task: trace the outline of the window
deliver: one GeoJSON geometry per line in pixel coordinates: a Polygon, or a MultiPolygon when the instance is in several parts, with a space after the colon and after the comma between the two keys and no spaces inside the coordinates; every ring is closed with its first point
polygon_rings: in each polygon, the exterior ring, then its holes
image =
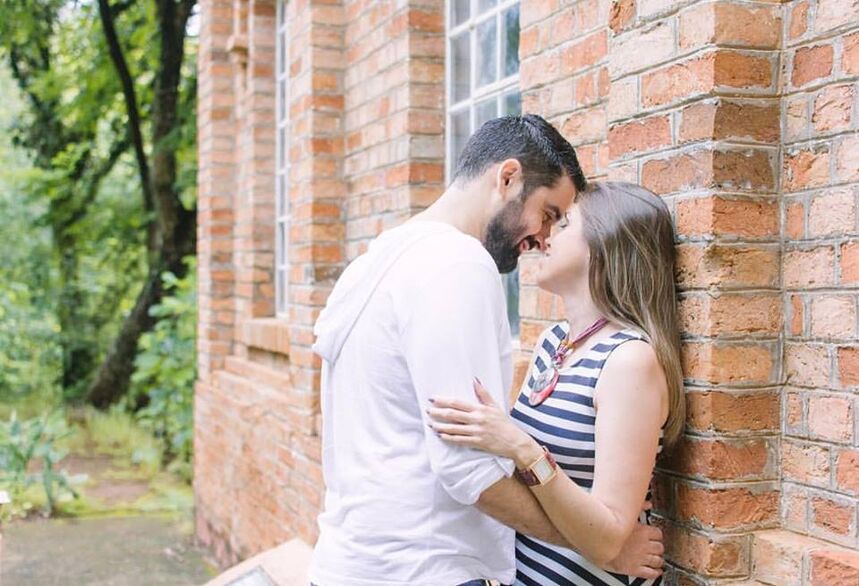
{"type": "Polygon", "coordinates": [[[289,245],[290,209],[288,187],[289,165],[289,97],[288,88],[289,55],[287,21],[285,14],[286,6],[285,0],[277,1],[276,37],[276,92],[275,106],[276,134],[275,190],[276,208],[275,231],[275,302],[277,315],[283,316],[287,313],[288,303],[289,261],[288,257],[289,245]]]}
{"type": "MultiPolygon", "coordinates": [[[[519,2],[507,0],[447,0],[446,125],[446,176],[451,177],[457,159],[470,135],[486,121],[499,116],[521,113],[519,82],[519,2]]],[[[519,336],[519,270],[504,276],[504,285],[507,296],[508,316],[513,336],[519,336]]]]}

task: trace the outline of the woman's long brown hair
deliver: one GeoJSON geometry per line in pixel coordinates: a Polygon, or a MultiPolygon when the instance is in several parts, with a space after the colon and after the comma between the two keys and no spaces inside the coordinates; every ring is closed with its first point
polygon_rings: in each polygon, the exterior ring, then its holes
{"type": "Polygon", "coordinates": [[[675,250],[673,226],[668,208],[658,196],[636,184],[616,182],[593,183],[577,195],[576,202],[580,206],[584,234],[590,250],[589,288],[596,307],[608,318],[645,335],[653,348],[665,375],[668,387],[669,413],[664,429],[665,444],[673,444],[684,430],[685,407],[675,280],[675,250]]]}

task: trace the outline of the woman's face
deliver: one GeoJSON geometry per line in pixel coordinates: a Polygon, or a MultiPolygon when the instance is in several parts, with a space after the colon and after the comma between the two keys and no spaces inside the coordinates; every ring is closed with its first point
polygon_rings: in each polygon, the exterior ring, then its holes
{"type": "Polygon", "coordinates": [[[543,289],[558,295],[580,291],[582,287],[588,287],[589,260],[590,256],[588,245],[584,235],[581,212],[578,205],[573,202],[564,217],[558,222],[546,242],[547,250],[540,260],[537,273],[537,283],[543,289]]]}

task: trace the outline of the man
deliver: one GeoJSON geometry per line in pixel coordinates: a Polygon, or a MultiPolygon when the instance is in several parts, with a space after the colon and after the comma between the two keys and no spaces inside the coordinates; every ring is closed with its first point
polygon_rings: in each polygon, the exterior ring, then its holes
{"type": "MultiPolygon", "coordinates": [[[[510,584],[515,574],[513,529],[549,541],[565,544],[528,489],[512,476],[512,461],[442,443],[427,425],[426,410],[433,395],[446,395],[473,401],[472,380],[477,376],[498,402],[505,401],[512,382],[511,344],[500,274],[515,269],[520,254],[535,247],[543,250],[551,227],[586,183],[571,145],[540,116],[503,117],[486,123],[471,137],[461,156],[451,185],[435,204],[403,225],[384,233],[344,271],[317,323],[315,351],[322,356],[323,468],[326,485],[325,509],[319,518],[320,532],[311,567],[311,582],[318,586],[452,586],[490,579],[510,584]]],[[[640,526],[613,568],[638,575],[654,540],[661,540],[657,529],[640,526]]]]}

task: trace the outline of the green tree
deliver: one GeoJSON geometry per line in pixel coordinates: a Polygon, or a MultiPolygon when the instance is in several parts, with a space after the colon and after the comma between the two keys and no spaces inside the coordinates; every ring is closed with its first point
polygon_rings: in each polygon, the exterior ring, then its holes
{"type": "Polygon", "coordinates": [[[44,206],[43,222],[50,228],[57,274],[57,318],[62,356],[61,383],[68,397],[85,397],[99,407],[112,403],[127,391],[139,338],[158,320],[148,310],[165,296],[161,276],[166,270],[180,277],[187,270],[182,258],[195,252],[194,166],[195,94],[194,42],[187,43],[187,26],[195,0],[139,0],[83,2],[68,0],[0,0],[0,49],[25,100],[25,109],[14,126],[15,143],[30,153],[35,171],[27,187],[31,200],[44,206]]]}

